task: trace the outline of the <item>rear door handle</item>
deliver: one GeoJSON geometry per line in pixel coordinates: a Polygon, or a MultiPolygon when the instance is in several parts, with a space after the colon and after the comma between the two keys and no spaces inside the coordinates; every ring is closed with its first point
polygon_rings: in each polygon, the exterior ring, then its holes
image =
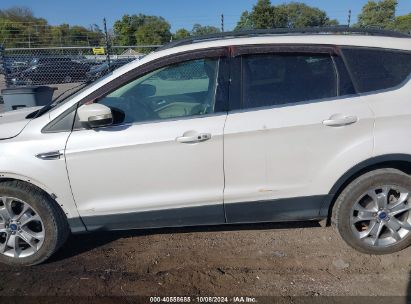
{"type": "Polygon", "coordinates": [[[340,114],[334,114],[336,115],[332,115],[329,119],[323,121],[323,124],[327,126],[329,126],[336,127],[349,125],[357,122],[358,121],[358,117],[356,116],[347,116],[340,114]]]}
{"type": "Polygon", "coordinates": [[[211,140],[211,134],[209,133],[198,133],[190,135],[188,135],[184,134],[183,136],[179,137],[176,138],[176,141],[180,143],[197,143],[209,140],[210,138],[211,140]]]}

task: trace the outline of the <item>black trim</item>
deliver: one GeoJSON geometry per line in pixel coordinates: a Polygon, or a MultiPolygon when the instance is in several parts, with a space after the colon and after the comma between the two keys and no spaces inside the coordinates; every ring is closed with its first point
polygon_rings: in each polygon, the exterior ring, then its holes
{"type": "MultiPolygon", "coordinates": [[[[88,231],[107,230],[118,230],[190,226],[213,225],[240,223],[275,222],[284,221],[315,220],[323,218],[327,216],[320,214],[320,209],[326,199],[328,199],[328,195],[289,198],[252,202],[232,203],[226,204],[212,205],[148,211],[96,216],[86,216],[81,218],[88,231]]],[[[79,227],[82,222],[75,222],[72,220],[75,225],[72,229],[72,233],[83,232],[79,227]]]]}
{"type": "Polygon", "coordinates": [[[320,219],[324,217],[319,212],[324,202],[329,197],[326,195],[318,195],[314,196],[300,197],[279,199],[264,201],[260,201],[241,203],[225,203],[227,223],[243,223],[266,222],[289,221],[309,220],[320,219]]]}
{"type": "Polygon", "coordinates": [[[261,54],[278,53],[303,53],[326,54],[335,55],[339,53],[338,48],[333,45],[302,44],[257,44],[255,45],[241,45],[233,47],[232,56],[235,57],[245,55],[261,54]]]}
{"type": "MultiPolygon", "coordinates": [[[[228,112],[229,106],[229,101],[230,79],[230,57],[221,57],[219,63],[219,69],[217,77],[217,86],[215,94],[215,105],[213,114],[217,114],[223,112],[228,112]]],[[[195,119],[195,116],[191,117],[195,119]]]]}
{"type": "Polygon", "coordinates": [[[235,57],[230,60],[230,86],[229,91],[230,89],[229,100],[229,111],[240,110],[242,107],[242,57],[235,57]]]}
{"type": "Polygon", "coordinates": [[[44,133],[54,133],[67,132],[71,132],[76,114],[77,104],[75,104],[66,110],[56,118],[49,123],[44,127],[42,128],[41,132],[44,133]]]}
{"type": "Polygon", "coordinates": [[[86,228],[81,218],[71,218],[67,219],[70,229],[73,234],[75,234],[87,232],[86,228]]]}
{"type": "Polygon", "coordinates": [[[146,228],[178,227],[189,226],[223,224],[225,223],[223,204],[215,205],[202,206],[150,211],[126,213],[127,214],[117,214],[97,216],[91,216],[81,217],[86,226],[88,231],[105,230],[120,230],[146,228]]]}
{"type": "Polygon", "coordinates": [[[357,91],[354,85],[351,75],[348,70],[346,65],[342,54],[338,55],[333,55],[332,57],[336,71],[337,75],[338,87],[338,96],[348,96],[348,95],[352,96],[357,94],[357,91]]]}

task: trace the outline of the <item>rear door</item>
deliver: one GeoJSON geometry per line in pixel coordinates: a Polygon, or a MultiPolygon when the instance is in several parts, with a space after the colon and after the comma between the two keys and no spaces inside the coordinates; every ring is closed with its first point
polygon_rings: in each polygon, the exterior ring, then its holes
{"type": "Polygon", "coordinates": [[[371,156],[373,145],[373,115],[366,101],[355,95],[355,91],[341,58],[332,49],[326,48],[311,49],[307,47],[270,51],[263,47],[259,49],[254,47],[239,54],[235,60],[242,69],[235,74],[233,85],[241,95],[233,91],[231,105],[238,108],[229,112],[225,128],[224,150],[225,188],[224,197],[226,214],[228,222],[243,222],[312,219],[320,217],[320,210],[334,182],[351,166],[371,156]]]}

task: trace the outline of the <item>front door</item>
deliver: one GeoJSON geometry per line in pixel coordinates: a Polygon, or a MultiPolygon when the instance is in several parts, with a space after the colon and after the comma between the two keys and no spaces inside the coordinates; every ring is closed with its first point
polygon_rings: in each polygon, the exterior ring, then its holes
{"type": "Polygon", "coordinates": [[[109,106],[112,110],[115,122],[113,126],[96,129],[81,129],[73,131],[67,143],[65,154],[71,186],[80,214],[89,230],[192,225],[199,224],[215,224],[224,222],[223,201],[224,176],[223,169],[223,130],[227,113],[218,111],[216,105],[216,95],[220,63],[220,58],[200,59],[202,58],[171,65],[155,70],[119,87],[96,102],[109,106]]]}

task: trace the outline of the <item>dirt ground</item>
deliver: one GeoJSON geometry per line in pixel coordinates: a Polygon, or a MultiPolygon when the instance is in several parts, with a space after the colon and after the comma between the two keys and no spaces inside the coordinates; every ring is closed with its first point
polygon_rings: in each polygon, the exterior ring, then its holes
{"type": "Polygon", "coordinates": [[[356,295],[407,296],[410,292],[411,248],[395,254],[380,256],[373,256],[361,254],[346,246],[332,227],[322,228],[316,223],[304,222],[300,223],[241,225],[230,226],[110,232],[72,236],[63,248],[46,263],[35,267],[20,269],[0,265],[0,294],[5,295],[37,295],[122,296],[126,295],[163,296],[224,296],[306,296],[345,296],[356,295]]]}

